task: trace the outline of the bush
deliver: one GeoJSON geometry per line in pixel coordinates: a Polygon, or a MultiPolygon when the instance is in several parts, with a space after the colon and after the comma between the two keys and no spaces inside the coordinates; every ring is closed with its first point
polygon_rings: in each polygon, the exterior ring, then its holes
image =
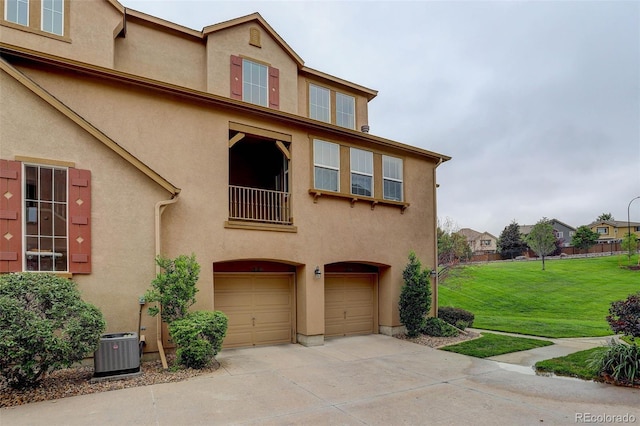
{"type": "Polygon", "coordinates": [[[161,308],[157,307],[149,307],[149,315],[154,316],[160,313],[163,321],[169,323],[177,319],[183,318],[187,313],[189,307],[195,303],[195,295],[197,291],[196,285],[199,277],[200,266],[197,262],[193,253],[190,257],[182,255],[173,260],[158,256],[155,261],[164,271],[156,276],[152,283],[152,288],[146,292],[145,296],[146,302],[160,302],[161,308]]]}
{"type": "Polygon", "coordinates": [[[430,317],[425,320],[425,323],[422,329],[422,333],[430,336],[439,337],[453,337],[458,336],[459,332],[458,330],[446,322],[439,318],[430,317]]]}
{"type": "Polygon", "coordinates": [[[604,378],[610,377],[614,380],[616,384],[627,385],[640,385],[640,347],[634,344],[630,345],[623,343],[617,343],[612,340],[605,350],[597,353],[592,360],[590,364],[592,367],[596,367],[604,378]]]}
{"type": "Polygon", "coordinates": [[[69,367],[97,349],[101,335],[105,329],[105,322],[102,314],[95,306],[83,301],[75,283],[70,280],[51,274],[39,273],[0,274],[0,372],[11,388],[22,388],[36,386],[46,373],[53,370],[69,367]]]}
{"type": "Polygon", "coordinates": [[[632,338],[640,338],[640,292],[629,295],[627,299],[612,302],[609,310],[609,314],[606,318],[612,330],[616,333],[621,333],[632,338]]]}
{"type": "Polygon", "coordinates": [[[399,303],[399,308],[400,320],[407,330],[408,337],[414,337],[419,334],[424,325],[425,317],[429,311],[431,303],[431,289],[427,271],[422,269],[420,262],[412,251],[409,256],[409,262],[403,272],[403,279],[405,284],[402,288],[399,303]]]}
{"type": "Polygon", "coordinates": [[[438,309],[438,317],[444,321],[462,330],[472,326],[475,318],[473,313],[460,308],[451,307],[447,306],[443,306],[438,309]]]}
{"type": "Polygon", "coordinates": [[[208,365],[220,350],[227,330],[228,322],[228,318],[221,312],[217,311],[213,312],[209,311],[195,311],[188,314],[182,318],[174,321],[169,324],[169,329],[173,340],[178,347],[176,353],[178,362],[186,367],[195,368],[202,368],[208,365]]]}

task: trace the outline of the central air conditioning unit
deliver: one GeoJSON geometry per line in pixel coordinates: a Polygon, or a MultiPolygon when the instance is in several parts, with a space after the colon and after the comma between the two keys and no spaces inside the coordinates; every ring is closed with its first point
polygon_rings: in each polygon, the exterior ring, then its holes
{"type": "Polygon", "coordinates": [[[94,354],[94,377],[101,377],[135,373],[140,372],[140,352],[139,347],[138,334],[134,332],[102,334],[98,349],[94,354]]]}

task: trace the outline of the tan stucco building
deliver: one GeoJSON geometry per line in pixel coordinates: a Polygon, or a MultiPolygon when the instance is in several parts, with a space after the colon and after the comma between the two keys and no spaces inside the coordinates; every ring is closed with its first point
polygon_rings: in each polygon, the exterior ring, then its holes
{"type": "MultiPolygon", "coordinates": [[[[53,0],[49,11],[38,1],[0,0],[0,89],[0,272],[50,271],[74,277],[85,299],[99,306],[106,318],[109,332],[138,330],[140,299],[156,274],[155,255],[195,254],[201,269],[195,309],[222,310],[231,318],[225,347],[298,342],[307,345],[323,344],[324,337],[368,333],[392,334],[401,329],[398,306],[403,270],[412,249],[427,269],[436,266],[436,167],[450,157],[369,134],[367,107],[378,92],[304,66],[304,62],[258,13],[195,31],[124,7],[115,0],[53,0]]],[[[150,353],[156,351],[167,334],[144,309],[139,323],[150,353]]],[[[437,308],[437,285],[432,281],[433,308],[437,308]]]]}

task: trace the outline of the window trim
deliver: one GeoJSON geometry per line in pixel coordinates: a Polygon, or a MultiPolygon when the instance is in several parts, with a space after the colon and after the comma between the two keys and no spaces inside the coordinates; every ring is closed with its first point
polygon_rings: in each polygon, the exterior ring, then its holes
{"type": "Polygon", "coordinates": [[[340,145],[336,143],[327,141],[322,139],[313,138],[313,182],[313,187],[318,190],[329,191],[339,193],[340,191],[340,178],[341,174],[340,167],[340,145]],[[337,167],[332,165],[324,164],[317,161],[316,150],[316,142],[329,145],[331,147],[336,147],[337,151],[337,167]],[[327,170],[333,170],[337,172],[336,189],[318,188],[316,180],[316,168],[319,168],[327,170]]]}
{"type": "MultiPolygon", "coordinates": [[[[314,83],[309,83],[308,98],[309,118],[320,121],[328,123],[332,123],[332,116],[333,112],[331,99],[332,97],[331,93],[331,89],[323,86],[318,85],[314,83]],[[312,116],[312,106],[311,91],[313,87],[319,91],[326,92],[328,96],[327,101],[327,106],[328,116],[326,121],[320,118],[312,116]]],[[[316,109],[325,107],[319,104],[316,109]]]]}
{"type": "Polygon", "coordinates": [[[401,158],[382,154],[382,179],[383,185],[382,189],[383,193],[383,199],[393,201],[397,201],[401,202],[404,201],[404,160],[401,158]],[[384,166],[385,162],[385,158],[398,161],[400,165],[401,169],[401,179],[394,178],[385,175],[385,168],[384,166]],[[400,183],[401,189],[401,195],[399,200],[392,198],[388,197],[384,190],[384,182],[386,181],[396,182],[400,183]]]}
{"type": "MultiPolygon", "coordinates": [[[[21,204],[23,218],[22,219],[22,236],[21,234],[23,248],[22,253],[23,258],[22,260],[23,270],[27,272],[70,273],[70,255],[69,230],[71,225],[69,214],[69,168],[64,166],[29,162],[22,162],[22,182],[23,188],[21,204]],[[37,223],[38,230],[36,234],[27,234],[27,221],[29,216],[26,205],[28,200],[26,188],[27,182],[27,168],[37,168],[38,180],[42,169],[49,169],[54,172],[57,170],[64,171],[65,175],[65,199],[64,203],[65,217],[65,224],[64,222],[65,233],[64,237],[65,243],[65,249],[67,253],[64,270],[55,270],[55,262],[52,263],[53,270],[41,270],[39,264],[41,259],[38,259],[38,269],[32,270],[27,269],[29,252],[27,242],[29,238],[37,238],[39,241],[42,237],[40,229],[39,219],[37,223]]],[[[43,202],[38,195],[33,201],[39,204],[43,202]]],[[[54,234],[50,236],[54,241],[54,248],[51,250],[55,250],[55,230],[53,230],[54,234]]],[[[52,200],[50,201],[52,205],[63,203],[52,200]]],[[[36,256],[36,252],[32,252],[31,256],[36,256]]],[[[40,244],[37,251],[41,253],[40,244]]],[[[40,206],[37,210],[39,216],[40,210],[40,206]]],[[[52,256],[55,257],[55,252],[52,252],[52,256]]],[[[52,186],[54,185],[52,178],[52,186]]]]}
{"type": "MultiPolygon", "coordinates": [[[[44,28],[45,24],[45,18],[44,20],[45,12],[45,0],[41,1],[40,16],[41,17],[40,30],[46,33],[52,34],[58,36],[63,36],[65,29],[65,6],[66,0],[51,0],[53,6],[56,1],[60,1],[62,3],[61,22],[61,34],[54,32],[52,27],[52,31],[47,30],[44,28]]],[[[51,9],[51,13],[53,14],[57,13],[55,10],[51,9]]]]}
{"type": "Polygon", "coordinates": [[[374,190],[375,185],[374,182],[374,171],[373,152],[359,148],[354,147],[350,147],[350,194],[357,196],[369,197],[373,198],[375,193],[374,190]],[[370,195],[362,194],[356,194],[353,192],[354,174],[360,176],[369,177],[371,186],[370,191],[370,195]],[[367,173],[366,171],[354,170],[354,152],[357,152],[365,154],[370,157],[370,165],[371,173],[367,173]]]}
{"type": "Polygon", "coordinates": [[[9,19],[8,14],[9,8],[9,4],[11,0],[4,0],[3,18],[6,22],[14,24],[23,27],[30,27],[30,18],[31,0],[14,0],[16,4],[16,8],[18,13],[18,19],[19,17],[19,10],[18,5],[20,1],[25,1],[27,6],[26,20],[25,24],[15,21],[9,19]]]}
{"type": "Polygon", "coordinates": [[[336,115],[335,124],[341,127],[354,130],[356,127],[356,100],[355,96],[350,95],[340,92],[336,92],[336,96],[335,105],[336,115]],[[351,113],[341,112],[339,106],[338,97],[340,96],[346,99],[352,100],[351,106],[353,109],[352,115],[351,113]],[[353,122],[353,126],[346,125],[343,123],[339,122],[339,116],[344,115],[350,117],[353,122]]]}

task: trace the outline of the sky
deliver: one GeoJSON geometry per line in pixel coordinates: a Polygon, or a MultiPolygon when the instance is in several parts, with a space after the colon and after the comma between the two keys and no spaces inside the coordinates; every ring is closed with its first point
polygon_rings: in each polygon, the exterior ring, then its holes
{"type": "Polygon", "coordinates": [[[616,220],[626,221],[628,207],[631,220],[640,222],[640,199],[630,202],[640,194],[640,1],[366,1],[219,1],[119,0],[125,6],[194,29],[258,12],[309,67],[378,91],[378,96],[369,103],[369,133],[453,157],[437,169],[439,220],[453,222],[455,227],[489,232],[497,237],[514,220],[521,225],[534,224],[545,216],[576,227],[593,222],[601,213],[611,213],[616,220]]]}

